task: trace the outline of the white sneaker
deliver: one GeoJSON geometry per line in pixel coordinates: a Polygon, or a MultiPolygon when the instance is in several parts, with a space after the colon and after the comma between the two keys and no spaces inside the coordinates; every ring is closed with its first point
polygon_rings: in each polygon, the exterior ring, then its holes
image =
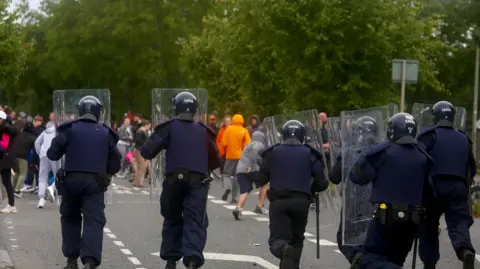
{"type": "Polygon", "coordinates": [[[47,189],[51,198],[52,198],[52,201],[55,202],[55,197],[56,199],[55,194],[55,188],[52,186],[48,186],[47,189]]]}
{"type": "Polygon", "coordinates": [[[24,186],[27,188],[22,192],[31,192],[35,191],[35,188],[32,186],[24,186]]]}
{"type": "Polygon", "coordinates": [[[38,203],[37,206],[37,208],[44,208],[45,204],[45,199],[43,198],[41,198],[38,203]]]}
{"type": "Polygon", "coordinates": [[[27,191],[29,189],[33,187],[29,185],[24,185],[24,187],[19,191],[23,192],[27,191]]]}
{"type": "Polygon", "coordinates": [[[7,206],[1,210],[0,211],[2,213],[17,213],[17,210],[15,206],[11,206],[7,204],[7,206]]]}

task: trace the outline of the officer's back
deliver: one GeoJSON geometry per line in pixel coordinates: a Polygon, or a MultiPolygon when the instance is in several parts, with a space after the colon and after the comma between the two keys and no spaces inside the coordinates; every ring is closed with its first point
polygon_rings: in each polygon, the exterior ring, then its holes
{"type": "Polygon", "coordinates": [[[434,194],[427,205],[426,231],[421,235],[419,249],[420,257],[427,269],[436,268],[436,264],[440,258],[439,254],[438,233],[439,220],[444,213],[452,245],[458,257],[464,264],[463,268],[474,269],[475,250],[471,242],[469,229],[473,222],[469,200],[469,187],[476,172],[476,163],[473,155],[472,144],[466,134],[454,129],[455,109],[451,103],[444,101],[440,101],[433,106],[432,111],[435,126],[425,128],[417,138],[434,159],[435,164],[432,170],[432,181],[434,188],[434,194]]]}
{"type": "Polygon", "coordinates": [[[429,173],[433,162],[431,158],[415,141],[416,123],[413,117],[406,113],[397,113],[389,119],[388,124],[387,137],[389,141],[373,147],[366,151],[356,163],[350,174],[350,179],[355,183],[362,185],[372,182],[372,192],[370,200],[375,206],[374,218],[370,221],[366,238],[364,242],[364,265],[368,268],[402,268],[408,254],[418,233],[419,226],[424,215],[423,208],[423,194],[429,190],[429,173]]]}
{"type": "Polygon", "coordinates": [[[209,187],[209,173],[219,167],[219,157],[215,141],[215,132],[203,124],[194,121],[198,102],[195,96],[188,92],[183,92],[176,95],[174,99],[174,110],[176,118],[156,126],[153,133],[142,148],[141,155],[147,159],[152,159],[165,149],[165,179],[160,199],[161,213],[164,217],[160,257],[167,262],[165,269],[176,269],[178,261],[183,258],[184,265],[189,269],[195,269],[201,267],[204,263],[203,251],[207,238],[208,217],[206,211],[206,205],[209,187]],[[184,243],[178,245],[179,240],[184,243]]]}
{"type": "Polygon", "coordinates": [[[325,178],[324,171],[324,160],[322,154],[307,144],[303,144],[305,137],[305,128],[298,120],[286,121],[282,129],[284,142],[273,146],[265,150],[262,154],[262,161],[259,172],[263,185],[270,181],[270,188],[267,192],[267,196],[270,201],[270,235],[269,242],[271,254],[280,259],[280,268],[289,269],[300,268],[300,260],[302,252],[305,228],[308,221],[308,215],[312,194],[325,190],[328,186],[328,182],[325,178]],[[313,176],[313,184],[311,179],[313,176]]]}
{"type": "Polygon", "coordinates": [[[110,183],[110,176],[120,171],[120,163],[121,157],[116,146],[118,138],[114,131],[105,125],[98,123],[103,106],[99,100],[92,96],[86,96],[80,100],[78,105],[79,119],[62,125],[57,128],[58,133],[47,152],[47,156],[50,160],[57,161],[65,155],[65,166],[57,172],[56,186],[59,194],[63,196],[60,208],[62,231],[62,251],[67,260],[66,269],[78,269],[77,261],[80,256],[85,265],[84,269],[94,269],[102,262],[103,228],[106,224],[104,194],[110,183]],[[82,232],[82,219],[83,221],[83,235],[82,232]]]}
{"type": "Polygon", "coordinates": [[[419,135],[417,139],[422,144],[432,157],[435,162],[432,172],[432,177],[440,176],[455,177],[461,180],[465,180],[475,174],[475,162],[473,159],[472,147],[468,137],[465,133],[455,130],[453,127],[455,112],[453,106],[447,102],[438,102],[433,108],[435,126],[425,128],[419,135]]]}

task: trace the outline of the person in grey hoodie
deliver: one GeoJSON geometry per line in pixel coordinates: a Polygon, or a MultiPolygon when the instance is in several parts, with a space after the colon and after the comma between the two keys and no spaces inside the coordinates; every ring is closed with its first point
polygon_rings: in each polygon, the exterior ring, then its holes
{"type": "Polygon", "coordinates": [[[243,208],[248,197],[249,192],[253,190],[253,186],[260,187],[258,204],[254,211],[255,213],[262,214],[268,214],[268,211],[264,207],[264,202],[266,198],[266,192],[268,188],[268,184],[261,186],[257,186],[257,185],[254,179],[260,167],[260,163],[261,159],[260,155],[266,147],[266,138],[263,132],[259,131],[255,131],[252,135],[252,141],[243,149],[242,154],[237,166],[236,173],[236,179],[240,187],[240,197],[236,208],[234,209],[233,214],[236,220],[240,220],[243,208]]]}
{"type": "MultiPolygon", "coordinates": [[[[50,146],[52,141],[56,135],[56,128],[54,122],[48,122],[45,129],[35,141],[35,149],[40,158],[39,171],[39,200],[37,208],[43,208],[45,205],[45,193],[47,188],[49,175],[51,171],[55,175],[60,167],[58,162],[49,160],[46,154],[50,146]]],[[[55,199],[54,192],[55,188],[54,183],[48,188],[50,194],[53,199],[55,199]]]]}

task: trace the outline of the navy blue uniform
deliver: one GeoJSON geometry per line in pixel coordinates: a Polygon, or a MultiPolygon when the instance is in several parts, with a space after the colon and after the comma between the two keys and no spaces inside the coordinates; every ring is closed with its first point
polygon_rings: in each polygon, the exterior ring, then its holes
{"type": "MultiPolygon", "coordinates": [[[[353,264],[356,253],[361,253],[363,249],[363,245],[343,245],[343,236],[342,238],[343,232],[343,210],[340,213],[340,222],[339,227],[337,231],[337,244],[339,249],[345,257],[349,262],[351,264],[353,264]]],[[[342,154],[340,154],[336,157],[336,161],[329,173],[329,178],[332,183],[336,185],[340,184],[342,180],[342,154]]],[[[359,223],[356,225],[360,225],[359,223]]]]}
{"type": "Polygon", "coordinates": [[[64,256],[70,259],[81,257],[83,263],[100,264],[102,256],[103,231],[106,221],[104,210],[105,206],[104,197],[105,188],[99,182],[99,177],[103,177],[117,173],[120,169],[121,156],[117,149],[118,136],[108,126],[87,120],[79,120],[64,124],[58,127],[58,134],[52,141],[51,146],[47,152],[47,156],[50,160],[59,161],[65,154],[65,163],[64,168],[66,175],[64,186],[64,195],[60,207],[62,230],[62,249],[64,256]],[[82,232],[82,214],[83,216],[83,235],[82,232]]]}
{"type": "Polygon", "coordinates": [[[466,250],[475,251],[472,245],[469,230],[470,227],[473,223],[473,219],[470,213],[469,194],[469,186],[473,177],[476,172],[476,167],[471,144],[466,134],[449,127],[434,126],[424,130],[417,138],[430,154],[435,162],[432,172],[435,196],[427,206],[427,218],[425,231],[420,238],[419,253],[422,261],[426,264],[431,266],[436,264],[440,258],[438,232],[439,220],[442,214],[444,214],[448,229],[448,233],[455,251],[459,259],[462,260],[462,252],[466,250]]]}
{"type": "Polygon", "coordinates": [[[433,162],[430,156],[421,148],[415,144],[398,144],[387,142],[373,147],[365,152],[359,159],[350,173],[350,179],[354,184],[365,185],[372,181],[372,190],[370,202],[377,206],[375,216],[370,223],[364,245],[364,264],[367,269],[381,268],[386,269],[401,269],[413,244],[423,214],[421,209],[425,191],[430,191],[429,174],[433,162]]]}
{"type": "Polygon", "coordinates": [[[269,215],[270,219],[269,227],[270,231],[269,244],[271,253],[276,257],[280,259],[284,258],[286,248],[293,248],[292,258],[298,269],[303,246],[304,234],[308,219],[308,214],[312,193],[323,191],[328,187],[328,180],[325,179],[324,170],[324,162],[321,153],[307,145],[303,145],[298,142],[298,144],[283,144],[275,145],[265,150],[262,154],[262,161],[259,172],[260,177],[264,184],[270,182],[270,188],[267,192],[267,196],[270,201],[269,215]],[[311,180],[312,176],[314,178],[313,185],[311,180]]]}
{"type": "Polygon", "coordinates": [[[186,120],[175,119],[159,125],[155,128],[154,132],[144,145],[140,154],[147,160],[153,159],[161,150],[165,150],[165,171],[166,179],[163,184],[163,189],[160,200],[161,208],[161,213],[164,218],[160,256],[164,260],[177,262],[184,256],[183,261],[186,267],[193,260],[198,267],[204,264],[203,250],[205,246],[207,237],[208,218],[206,208],[209,186],[205,182],[210,172],[219,167],[220,158],[215,141],[215,133],[208,127],[200,123],[186,120]]]}

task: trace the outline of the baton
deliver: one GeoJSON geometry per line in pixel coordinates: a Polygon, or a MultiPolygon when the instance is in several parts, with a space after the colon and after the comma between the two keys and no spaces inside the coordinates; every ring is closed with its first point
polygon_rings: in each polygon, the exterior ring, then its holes
{"type": "Polygon", "coordinates": [[[319,193],[315,193],[315,203],[316,211],[315,209],[316,215],[316,246],[317,244],[316,253],[316,258],[319,259],[320,257],[320,237],[319,230],[320,226],[319,221],[319,212],[320,214],[319,206],[320,202],[319,201],[319,193]]]}

